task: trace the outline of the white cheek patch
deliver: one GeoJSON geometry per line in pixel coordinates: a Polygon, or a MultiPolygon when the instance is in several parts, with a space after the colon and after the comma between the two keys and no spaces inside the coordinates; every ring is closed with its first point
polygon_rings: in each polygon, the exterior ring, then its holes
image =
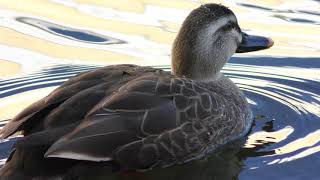
{"type": "Polygon", "coordinates": [[[221,28],[231,22],[237,24],[236,16],[231,15],[222,17],[210,23],[199,32],[197,32],[197,37],[196,42],[192,50],[195,58],[193,63],[192,72],[193,75],[203,80],[215,78],[223,66],[227,61],[235,52],[237,48],[238,44],[237,42],[241,35],[236,29],[230,29],[230,31],[219,31],[221,28]]]}
{"type": "MultiPolygon", "coordinates": [[[[210,53],[210,48],[212,48],[212,43],[215,42],[215,41],[218,36],[217,31],[228,23],[231,22],[237,23],[236,17],[234,16],[226,16],[217,20],[212,23],[206,28],[201,32],[200,32],[198,37],[197,40],[197,45],[195,46],[195,50],[198,52],[202,52],[201,55],[202,56],[208,56],[208,53],[210,53]]],[[[235,29],[233,29],[227,33],[226,36],[234,36],[230,38],[235,38],[241,42],[242,38],[241,34],[235,29]]],[[[235,45],[233,42],[232,44],[227,44],[234,47],[235,45]]],[[[232,49],[234,48],[229,48],[232,49]]]]}
{"type": "Polygon", "coordinates": [[[232,33],[232,37],[233,36],[237,39],[239,43],[242,41],[242,34],[237,31],[236,29],[233,29],[229,32],[232,33]]]}
{"type": "MultiPolygon", "coordinates": [[[[232,22],[237,24],[237,21],[235,16],[225,16],[213,22],[201,32],[199,34],[197,41],[200,44],[198,45],[204,44],[202,45],[206,46],[212,43],[212,40],[214,40],[216,36],[215,35],[215,34],[218,30],[224,26],[229,22],[232,22]]],[[[236,37],[239,37],[240,35],[240,33],[236,31],[235,30],[236,37]]]]}

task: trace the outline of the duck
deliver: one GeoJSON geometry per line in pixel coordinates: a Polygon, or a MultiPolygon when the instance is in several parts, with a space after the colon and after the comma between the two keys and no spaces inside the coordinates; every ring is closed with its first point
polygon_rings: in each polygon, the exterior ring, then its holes
{"type": "Polygon", "coordinates": [[[205,157],[223,145],[246,136],[252,125],[253,120],[251,111],[244,93],[227,77],[220,71],[234,53],[242,53],[266,49],[273,45],[272,39],[266,37],[249,35],[243,32],[239,26],[236,16],[230,9],[220,4],[211,3],[202,5],[191,12],[184,21],[172,46],[171,59],[172,72],[150,67],[128,64],[112,65],[81,73],[69,79],[47,96],[27,107],[6,124],[0,133],[2,139],[7,138],[18,132],[24,136],[15,143],[5,164],[0,171],[0,180],[37,179],[78,179],[70,177],[95,168],[108,169],[115,167],[128,170],[150,170],[157,167],[163,168],[184,163],[205,157]]]}

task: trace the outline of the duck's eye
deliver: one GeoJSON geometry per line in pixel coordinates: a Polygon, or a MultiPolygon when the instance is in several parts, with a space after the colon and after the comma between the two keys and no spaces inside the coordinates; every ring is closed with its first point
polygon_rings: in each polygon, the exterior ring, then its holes
{"type": "Polygon", "coordinates": [[[221,28],[221,29],[225,31],[229,31],[233,29],[237,30],[238,32],[242,32],[241,31],[238,25],[234,22],[228,22],[226,25],[221,28]]]}
{"type": "Polygon", "coordinates": [[[234,23],[230,22],[229,22],[221,28],[222,30],[227,31],[231,30],[234,26],[234,23]]]}

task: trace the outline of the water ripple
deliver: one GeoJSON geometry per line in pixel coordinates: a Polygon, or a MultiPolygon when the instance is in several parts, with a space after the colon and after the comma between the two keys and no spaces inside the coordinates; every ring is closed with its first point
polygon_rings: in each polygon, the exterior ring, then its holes
{"type": "MultiPolygon", "coordinates": [[[[274,47],[269,50],[231,58],[223,72],[243,90],[249,102],[255,118],[253,127],[244,146],[232,145],[202,160],[180,166],[148,172],[138,177],[138,179],[220,179],[259,179],[263,180],[274,179],[318,179],[320,160],[320,99],[319,16],[319,2],[310,0],[285,1],[253,1],[236,0],[223,2],[235,11],[242,28],[249,30],[253,33],[272,37],[275,41],[274,47]],[[272,57],[259,57],[259,54],[268,55],[272,57]]],[[[205,1],[180,1],[174,0],[154,1],[137,1],[133,0],[128,3],[121,1],[51,0],[49,1],[38,1],[33,4],[27,1],[12,4],[8,1],[0,1],[0,32],[4,35],[0,37],[0,60],[11,61],[20,66],[21,73],[9,79],[0,79],[0,106],[1,118],[6,119],[11,117],[30,103],[44,96],[53,89],[78,73],[93,69],[99,66],[81,64],[100,64],[131,63],[144,65],[169,64],[170,45],[180,24],[191,9],[205,1]]],[[[20,137],[14,137],[0,142],[0,165],[10,152],[10,146],[20,137]]],[[[169,65],[157,66],[158,67],[170,71],[169,65]]],[[[0,121],[0,129],[9,121],[0,121]]],[[[107,179],[120,179],[111,175],[107,179]]]]}
{"type": "MultiPolygon", "coordinates": [[[[283,168],[287,167],[287,164],[308,156],[319,153],[320,142],[318,137],[320,136],[318,128],[320,125],[320,95],[317,93],[320,87],[319,83],[307,77],[295,77],[294,73],[282,75],[281,73],[276,74],[274,72],[283,70],[284,68],[271,66],[259,68],[255,66],[230,63],[223,69],[224,73],[234,81],[244,92],[249,101],[255,117],[255,123],[247,141],[245,145],[237,155],[240,161],[244,161],[247,165],[251,173],[263,167],[279,165],[283,168]]],[[[42,69],[41,71],[35,72],[21,78],[0,81],[0,97],[12,96],[18,93],[41,88],[59,85],[71,77],[80,72],[91,70],[98,66],[74,65],[58,65],[42,69]]],[[[249,176],[248,171],[244,171],[239,175],[243,177],[249,176]]],[[[156,66],[166,70],[170,70],[170,66],[156,66]]],[[[292,68],[293,73],[295,71],[299,72],[297,68],[292,68]]],[[[5,121],[0,124],[0,128],[7,122],[5,121]]],[[[191,166],[196,169],[197,167],[191,166]]]]}

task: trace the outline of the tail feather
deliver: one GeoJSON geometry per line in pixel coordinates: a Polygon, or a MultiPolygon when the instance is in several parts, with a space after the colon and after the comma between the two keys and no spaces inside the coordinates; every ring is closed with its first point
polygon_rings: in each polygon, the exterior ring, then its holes
{"type": "Polygon", "coordinates": [[[60,159],[47,159],[43,157],[44,153],[49,147],[37,146],[35,147],[29,147],[25,148],[19,147],[11,154],[11,159],[10,157],[0,171],[0,180],[31,180],[35,179],[50,180],[54,179],[54,177],[59,177],[67,173],[70,168],[73,167],[76,162],[75,161],[60,159]]]}
{"type": "Polygon", "coordinates": [[[43,158],[43,153],[48,148],[36,147],[29,148],[28,146],[28,150],[23,149],[19,148],[12,153],[12,156],[0,170],[0,180],[40,180],[52,180],[56,179],[63,180],[86,180],[97,179],[97,178],[110,175],[114,170],[113,164],[109,162],[98,162],[80,161],[70,160],[55,158],[48,158],[50,159],[43,158]]]}
{"type": "Polygon", "coordinates": [[[22,170],[23,164],[18,161],[19,158],[21,158],[21,153],[17,152],[18,153],[12,152],[16,155],[8,159],[6,163],[0,170],[0,180],[30,180],[33,178],[26,176],[23,172],[23,168],[22,170]]]}

